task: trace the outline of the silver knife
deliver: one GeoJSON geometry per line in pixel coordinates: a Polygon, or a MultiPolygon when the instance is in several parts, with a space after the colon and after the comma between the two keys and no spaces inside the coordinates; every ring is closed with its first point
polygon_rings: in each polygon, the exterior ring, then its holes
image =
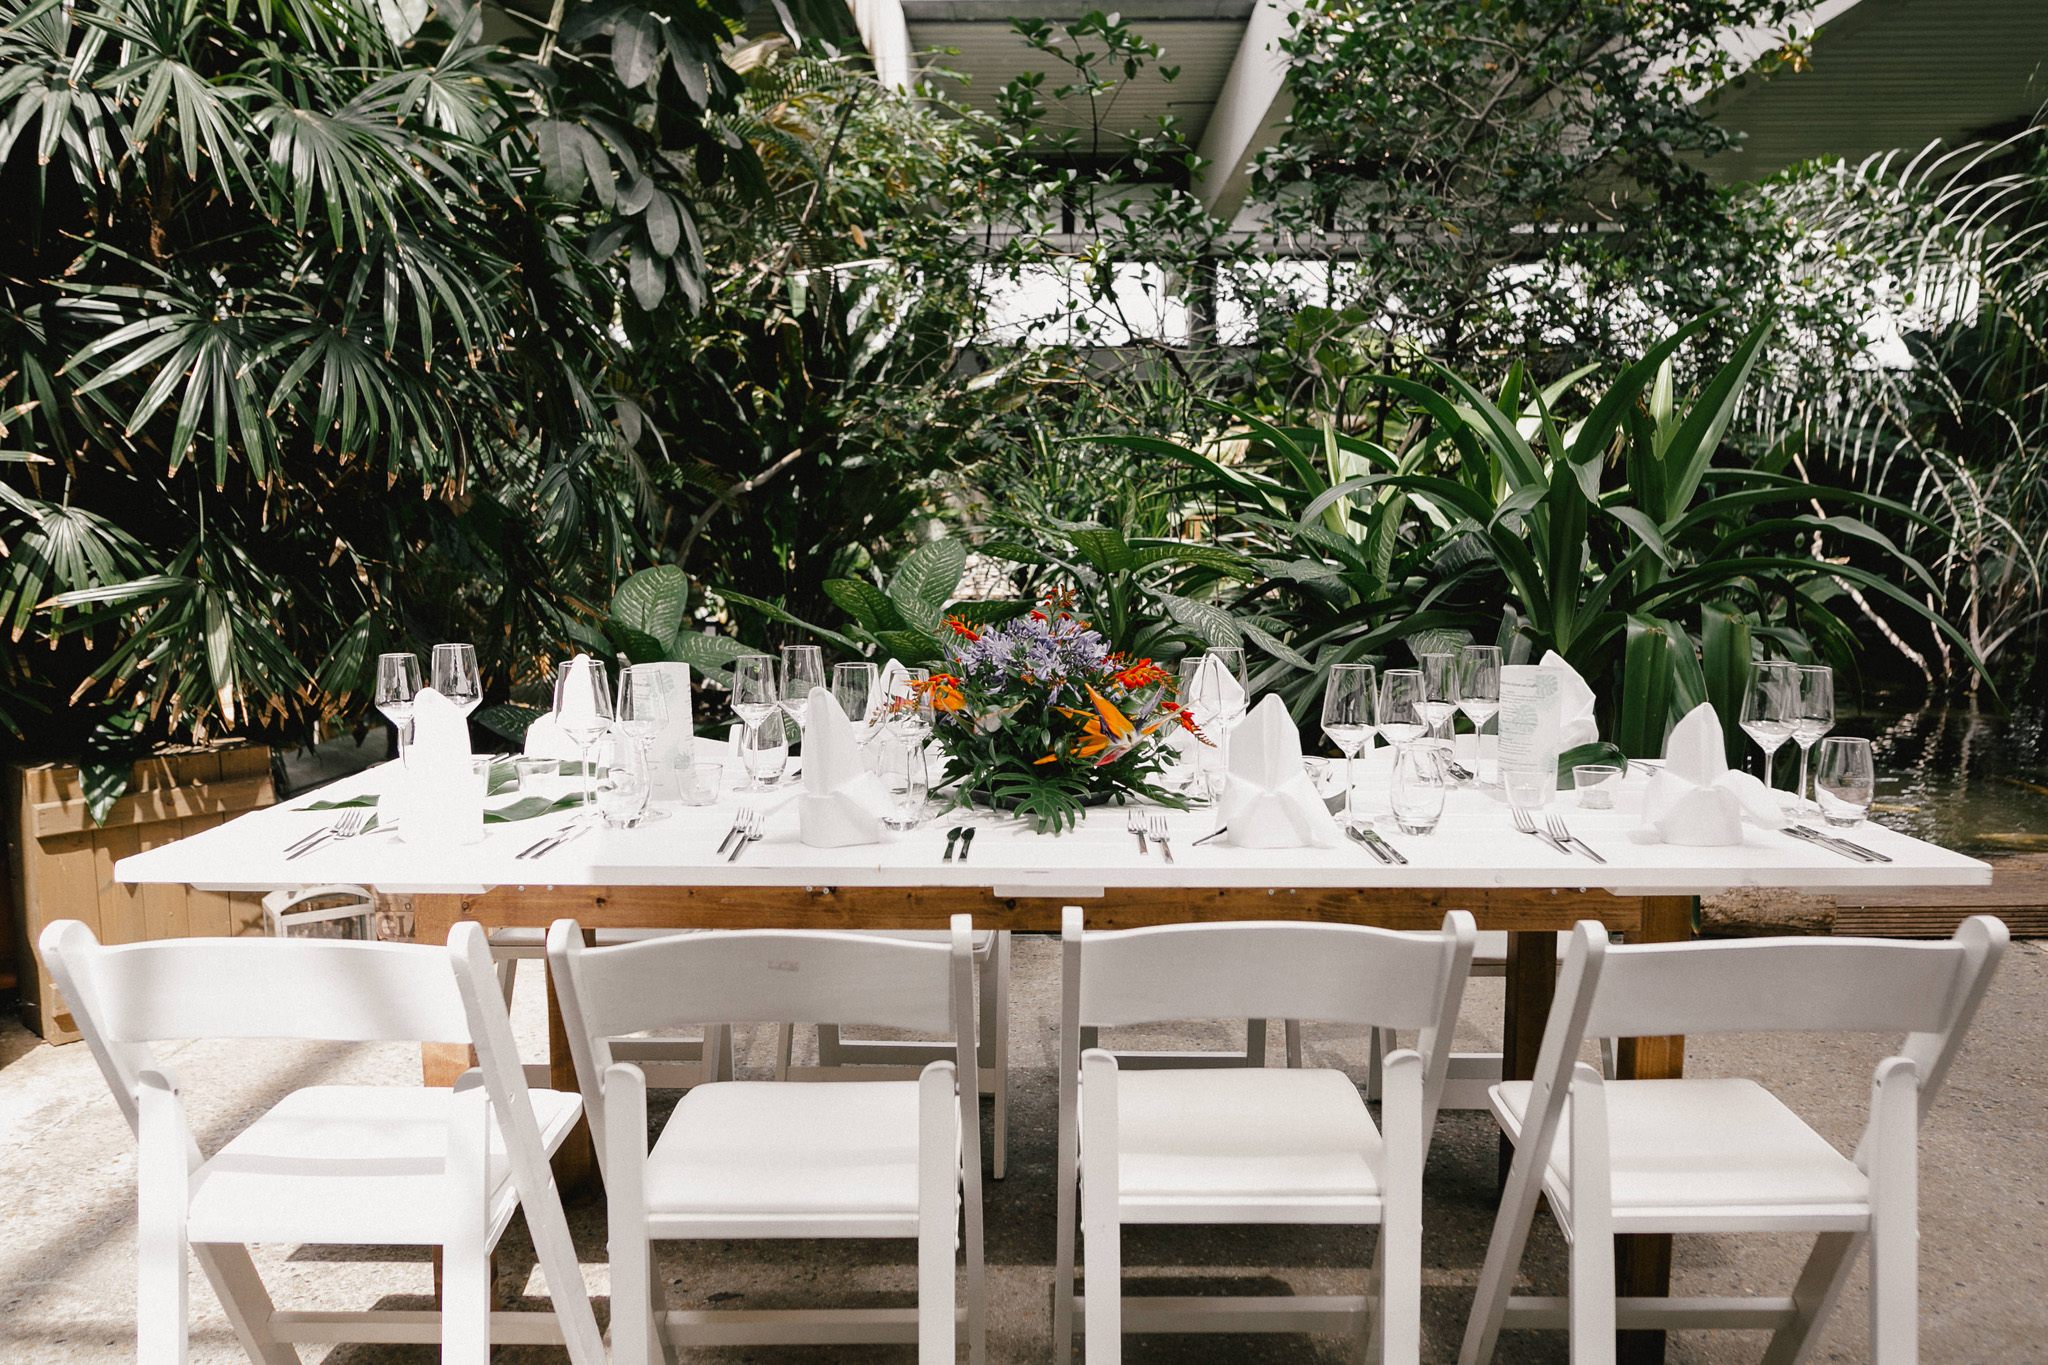
{"type": "Polygon", "coordinates": [[[1786,826],[1782,832],[1803,842],[1830,850],[1868,863],[1891,862],[1890,858],[1853,842],[1829,836],[1802,826],[1786,826]]]}
{"type": "Polygon", "coordinates": [[[552,839],[544,843],[531,852],[516,855],[525,858],[538,858],[552,851],[557,847],[578,837],[594,827],[595,822],[587,821],[570,826],[552,839]]]}

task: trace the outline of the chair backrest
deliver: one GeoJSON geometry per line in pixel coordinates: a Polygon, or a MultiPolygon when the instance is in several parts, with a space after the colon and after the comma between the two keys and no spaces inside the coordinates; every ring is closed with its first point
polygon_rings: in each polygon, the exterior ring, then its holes
{"type": "Polygon", "coordinates": [[[651,1029],[726,1024],[821,1022],[889,1027],[952,1036],[962,1097],[965,1140],[974,1153],[969,1164],[978,1169],[977,1069],[970,916],[955,915],[948,942],[910,941],[871,935],[809,930],[750,930],[668,936],[603,948],[585,947],[582,927],[572,919],[557,920],[548,931],[547,954],[601,1165],[607,1158],[602,1078],[612,1064],[611,1039],[651,1029]]]}
{"type": "Polygon", "coordinates": [[[1456,984],[1449,1003],[1453,1020],[1474,944],[1473,920],[1464,912],[1451,912],[1440,932],[1404,932],[1342,924],[1267,921],[1169,925],[1117,931],[1081,932],[1078,911],[1069,910],[1069,933],[1080,933],[1079,1025],[1108,1027],[1194,1018],[1283,1018],[1427,1031],[1444,1027],[1446,992],[1456,984]]]}
{"type": "Polygon", "coordinates": [[[615,1037],[650,1029],[724,1023],[836,1022],[945,1033],[952,1032],[951,945],[827,931],[753,930],[665,937],[601,948],[584,947],[582,929],[571,919],[553,924],[548,937],[549,964],[558,977],[569,977],[586,1032],[615,1037]]]}
{"type": "Polygon", "coordinates": [[[1290,1019],[1416,1030],[1423,1067],[1423,1134],[1431,1136],[1450,1057],[1451,1042],[1476,943],[1475,921],[1467,911],[1448,912],[1438,932],[1402,932],[1355,925],[1275,921],[1169,925],[1117,931],[1085,932],[1080,907],[1068,906],[1062,915],[1065,956],[1060,1064],[1063,1105],[1078,1074],[1080,1029],[1196,1018],[1290,1019]]]}
{"type": "Polygon", "coordinates": [[[2004,923],[1986,915],[1965,920],[1947,942],[1913,942],[1844,938],[1798,938],[1610,946],[1603,926],[1587,920],[1575,926],[1560,973],[1536,1068],[1528,1113],[1539,1114],[1536,1150],[1546,1152],[1575,1061],[1585,1037],[1634,1037],[1776,1031],[1898,1032],[1906,1035],[1900,1054],[1917,1064],[1921,1118],[1931,1109],[2009,940],[2004,923]]]}
{"type": "Polygon", "coordinates": [[[132,1127],[139,1071],[153,1064],[146,1045],[157,1040],[205,1038],[285,1038],[361,1042],[402,1041],[468,1044],[472,1035],[445,950],[433,947],[314,939],[179,939],[105,946],[79,921],[50,923],[39,940],[39,950],[132,1127]]]}

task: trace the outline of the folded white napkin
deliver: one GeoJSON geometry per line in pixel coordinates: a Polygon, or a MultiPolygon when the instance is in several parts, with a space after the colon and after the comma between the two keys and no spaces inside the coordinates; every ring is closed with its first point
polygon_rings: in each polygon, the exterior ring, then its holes
{"type": "Polygon", "coordinates": [[[1234,732],[1229,749],[1228,776],[1218,803],[1217,822],[1230,828],[1226,838],[1232,846],[1256,848],[1332,847],[1341,845],[1342,833],[1310,780],[1303,764],[1298,731],[1279,696],[1269,694],[1234,732]]]}
{"type": "Polygon", "coordinates": [[[482,837],[483,790],[474,775],[467,721],[463,709],[431,687],[422,688],[414,698],[413,735],[407,751],[403,780],[396,784],[399,808],[395,813],[402,838],[409,843],[445,842],[470,843],[482,837]]]}
{"type": "Polygon", "coordinates": [[[682,770],[694,762],[694,725],[690,670],[688,664],[673,662],[639,666],[639,671],[653,671],[665,708],[666,719],[649,744],[651,795],[654,800],[675,800],[681,797],[682,770]]]}
{"type": "Polygon", "coordinates": [[[1193,678],[1177,701],[1189,710],[1208,742],[1177,726],[1169,734],[1168,741],[1179,754],[1179,761],[1207,766],[1223,760],[1222,723],[1224,718],[1241,712],[1246,702],[1246,695],[1234,672],[1217,657],[1204,655],[1193,678]]]}
{"type": "Polygon", "coordinates": [[[1559,723],[1558,740],[1560,754],[1581,745],[1595,743],[1599,738],[1598,727],[1594,716],[1595,700],[1594,693],[1577,671],[1553,650],[1547,652],[1539,665],[1558,676],[1559,723]]]}
{"type": "Polygon", "coordinates": [[[890,809],[891,796],[879,778],[863,769],[854,727],[826,689],[818,686],[809,693],[802,794],[797,799],[801,842],[809,846],[828,848],[882,842],[884,835],[883,817],[890,809]]]}
{"type": "Polygon", "coordinates": [[[1641,825],[1629,835],[1634,842],[1700,847],[1729,846],[1741,844],[1743,822],[1774,829],[1784,824],[1774,797],[1758,779],[1727,767],[1722,727],[1712,705],[1704,702],[1683,718],[1668,736],[1664,767],[1652,777],[1643,800],[1641,825]]]}

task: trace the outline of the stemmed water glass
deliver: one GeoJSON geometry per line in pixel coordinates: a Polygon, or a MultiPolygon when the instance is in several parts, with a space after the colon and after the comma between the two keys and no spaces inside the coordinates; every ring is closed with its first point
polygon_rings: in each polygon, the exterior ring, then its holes
{"type": "Polygon", "coordinates": [[[1774,754],[1794,733],[1798,711],[1797,666],[1787,661],[1764,661],[1755,665],[1744,696],[1740,725],[1764,753],[1764,782],[1767,788],[1771,785],[1774,754]]]}
{"type": "Polygon", "coordinates": [[[431,658],[432,685],[438,693],[455,703],[465,717],[472,713],[481,702],[482,688],[478,663],[474,647],[468,644],[439,644],[433,647],[431,658]]]}
{"type": "Polygon", "coordinates": [[[1822,665],[1802,665],[1797,668],[1798,692],[1798,707],[1794,718],[1793,739],[1800,749],[1800,774],[1794,809],[1808,810],[1807,800],[1809,760],[1812,747],[1832,730],[1835,722],[1835,703],[1832,668],[1822,665]]]}
{"type": "Polygon", "coordinates": [[[586,655],[559,664],[555,681],[553,716],[559,728],[578,746],[583,778],[583,805],[595,805],[596,796],[594,748],[610,727],[614,716],[613,695],[603,669],[586,655]]]}
{"type": "Polygon", "coordinates": [[[1418,660],[1424,681],[1424,692],[1421,708],[1429,736],[1434,739],[1448,739],[1448,725],[1459,710],[1460,699],[1458,657],[1448,653],[1428,653],[1420,655],[1418,660]]]}
{"type": "MultiPolygon", "coordinates": [[[[764,722],[777,716],[779,708],[775,657],[761,654],[739,656],[733,663],[732,708],[750,732],[743,742],[743,748],[758,747],[757,731],[764,722]]],[[[768,785],[751,772],[745,791],[768,790],[768,785]]]]}
{"type": "Polygon", "coordinates": [[[1377,720],[1378,732],[1399,750],[1423,736],[1428,726],[1424,709],[1427,697],[1426,683],[1421,670],[1387,670],[1382,677],[1377,720]]]}
{"type": "Polygon", "coordinates": [[[1212,647],[1205,652],[1204,659],[1216,659],[1221,667],[1238,683],[1237,697],[1233,698],[1219,696],[1218,727],[1227,732],[1243,720],[1249,708],[1250,692],[1245,651],[1238,647],[1212,647]]]}
{"type": "Polygon", "coordinates": [[[783,646],[781,653],[781,680],[779,705],[797,724],[801,735],[806,720],[805,709],[812,689],[825,685],[824,663],[821,647],[806,645],[783,646]]]}
{"type": "Polygon", "coordinates": [[[905,668],[901,677],[892,680],[887,703],[887,722],[896,734],[922,746],[930,734],[935,717],[929,688],[923,685],[929,682],[929,670],[921,668],[905,668]]]}
{"type": "Polygon", "coordinates": [[[419,661],[412,652],[384,653],[379,656],[375,700],[376,707],[394,727],[397,736],[398,756],[402,763],[410,741],[415,697],[421,686],[419,661]]]}
{"type": "Polygon", "coordinates": [[[866,727],[878,679],[877,666],[870,662],[837,663],[833,670],[832,690],[835,699],[849,720],[858,728],[866,727]]]}
{"type": "MultiPolygon", "coordinates": [[[[1500,711],[1500,674],[1503,651],[1497,646],[1467,645],[1459,653],[1458,707],[1473,725],[1476,747],[1484,747],[1480,737],[1500,711]]],[[[1480,755],[1475,751],[1475,768],[1480,755]]]]}
{"type": "Polygon", "coordinates": [[[1324,694],[1321,721],[1322,732],[1338,747],[1345,757],[1345,825],[1351,827],[1354,762],[1358,751],[1370,741],[1375,729],[1376,669],[1369,664],[1338,664],[1331,667],[1324,694]]]}

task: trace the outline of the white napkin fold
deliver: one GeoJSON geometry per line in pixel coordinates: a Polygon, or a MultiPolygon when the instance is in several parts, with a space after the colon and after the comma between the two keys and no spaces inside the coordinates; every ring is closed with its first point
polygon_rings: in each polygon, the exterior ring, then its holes
{"type": "Polygon", "coordinates": [[[1722,727],[1712,704],[1703,703],[1685,716],[1673,729],[1667,741],[1664,766],[1651,779],[1643,800],[1641,825],[1628,836],[1636,843],[1667,843],[1695,848],[1740,845],[1743,822],[1774,830],[1784,824],[1775,799],[1759,779],[1727,767],[1722,727]]]}
{"type": "Polygon", "coordinates": [[[796,799],[801,841],[807,846],[829,848],[882,842],[884,835],[883,817],[890,810],[891,796],[879,778],[863,769],[854,727],[825,687],[814,687],[808,696],[802,794],[796,799]]]}
{"type": "Polygon", "coordinates": [[[1254,848],[1339,847],[1342,833],[1315,789],[1303,764],[1298,731],[1279,696],[1269,694],[1233,733],[1229,750],[1228,777],[1218,802],[1217,823],[1229,826],[1228,841],[1233,846],[1254,848]]]}
{"type": "Polygon", "coordinates": [[[1556,652],[1548,650],[1540,662],[1541,667],[1558,676],[1559,723],[1558,740],[1560,754],[1578,746],[1596,742],[1599,738],[1598,726],[1594,716],[1595,700],[1594,693],[1577,671],[1556,652]]]}
{"type": "Polygon", "coordinates": [[[463,709],[431,687],[422,688],[414,697],[413,734],[407,751],[398,822],[402,838],[409,843],[443,842],[468,843],[481,838],[483,793],[474,776],[467,721],[463,709]]]}

